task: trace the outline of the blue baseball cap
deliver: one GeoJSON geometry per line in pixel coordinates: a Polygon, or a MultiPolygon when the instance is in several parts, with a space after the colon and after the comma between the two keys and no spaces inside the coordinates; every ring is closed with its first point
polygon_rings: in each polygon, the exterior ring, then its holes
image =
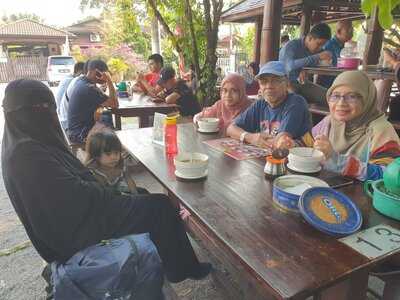
{"type": "Polygon", "coordinates": [[[278,76],[287,76],[285,67],[283,63],[279,61],[270,61],[265,64],[261,66],[259,73],[256,75],[256,79],[258,79],[261,75],[270,74],[278,76]]]}

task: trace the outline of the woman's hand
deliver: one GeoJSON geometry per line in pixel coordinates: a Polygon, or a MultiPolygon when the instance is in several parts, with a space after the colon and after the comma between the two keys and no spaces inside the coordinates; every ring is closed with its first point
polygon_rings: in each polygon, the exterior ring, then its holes
{"type": "Polygon", "coordinates": [[[263,148],[272,148],[273,146],[273,137],[265,133],[250,133],[245,136],[245,141],[253,145],[263,148]]]}
{"type": "Polygon", "coordinates": [[[333,149],[332,145],[327,136],[323,135],[319,135],[315,138],[314,147],[314,148],[320,151],[324,154],[325,158],[327,159],[331,157],[334,150],[333,149]]]}
{"type": "Polygon", "coordinates": [[[284,133],[283,133],[279,135],[275,138],[274,148],[280,148],[289,149],[294,147],[295,145],[295,143],[293,139],[288,134],[284,133]]]}

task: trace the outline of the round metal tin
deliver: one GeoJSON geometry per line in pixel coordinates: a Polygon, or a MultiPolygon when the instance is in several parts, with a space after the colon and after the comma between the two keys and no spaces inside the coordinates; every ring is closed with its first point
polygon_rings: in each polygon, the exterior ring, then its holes
{"type": "Polygon", "coordinates": [[[306,190],[299,199],[299,209],[305,220],[310,224],[322,232],[335,236],[343,236],[351,234],[359,230],[362,224],[362,216],[360,211],[353,201],[348,197],[342,193],[331,188],[323,187],[317,187],[306,190]]]}

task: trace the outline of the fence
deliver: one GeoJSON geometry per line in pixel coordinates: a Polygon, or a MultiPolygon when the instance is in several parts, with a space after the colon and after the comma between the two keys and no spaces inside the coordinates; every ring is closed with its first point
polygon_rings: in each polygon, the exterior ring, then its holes
{"type": "Polygon", "coordinates": [[[4,61],[0,61],[0,82],[8,82],[16,79],[23,78],[41,80],[46,80],[47,57],[17,57],[15,58],[8,58],[4,61]]]}
{"type": "Polygon", "coordinates": [[[222,54],[218,55],[217,66],[222,68],[224,74],[226,74],[230,72],[237,72],[239,71],[241,66],[245,66],[249,63],[246,53],[239,53],[239,52],[232,55],[226,54],[222,54]]]}

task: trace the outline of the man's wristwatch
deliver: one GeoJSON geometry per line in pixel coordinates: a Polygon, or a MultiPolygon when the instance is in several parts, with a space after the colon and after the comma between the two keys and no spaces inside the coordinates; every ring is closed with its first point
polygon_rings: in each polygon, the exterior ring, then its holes
{"type": "Polygon", "coordinates": [[[246,142],[245,141],[245,136],[249,133],[245,131],[243,132],[242,132],[239,138],[239,141],[242,143],[246,142]]]}

